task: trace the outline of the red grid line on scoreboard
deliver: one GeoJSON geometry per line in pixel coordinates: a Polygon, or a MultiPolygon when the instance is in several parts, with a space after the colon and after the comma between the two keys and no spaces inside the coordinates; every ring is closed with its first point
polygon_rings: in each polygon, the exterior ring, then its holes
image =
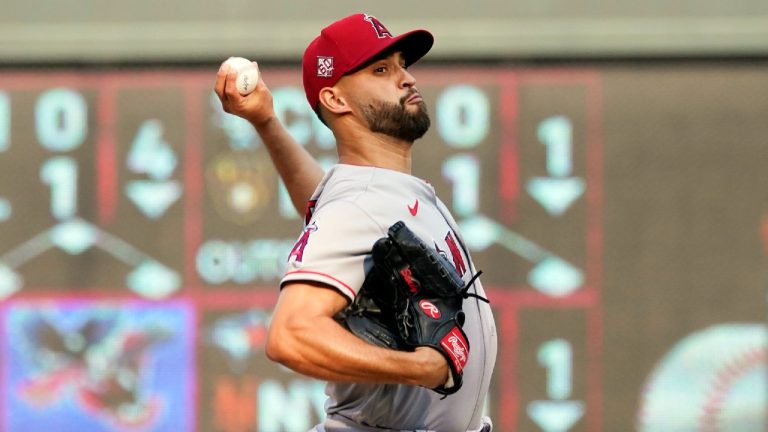
{"type": "Polygon", "coordinates": [[[501,430],[516,430],[520,420],[519,410],[521,401],[517,379],[518,364],[517,359],[520,323],[519,316],[520,311],[534,309],[557,310],[585,310],[587,317],[586,339],[588,343],[587,350],[587,382],[586,395],[587,409],[586,413],[587,429],[591,432],[600,430],[592,428],[597,420],[591,418],[601,413],[597,410],[591,405],[601,399],[601,388],[597,387],[592,374],[593,364],[599,355],[595,350],[595,346],[589,341],[595,337],[591,323],[594,310],[599,307],[600,301],[597,291],[586,285],[583,289],[561,298],[555,298],[531,291],[529,287],[506,287],[502,290],[497,287],[489,289],[489,297],[496,313],[496,318],[500,328],[499,353],[497,360],[496,377],[500,388],[504,390],[500,395],[501,399],[498,403],[500,417],[494,420],[501,430]]]}
{"type": "MultiPolygon", "coordinates": [[[[194,266],[195,251],[202,241],[201,210],[202,183],[201,172],[202,161],[201,134],[202,104],[199,95],[203,83],[211,81],[208,73],[154,71],[144,72],[87,72],[34,73],[22,72],[4,75],[10,82],[3,85],[3,89],[30,91],[50,88],[53,82],[57,87],[71,86],[80,90],[97,90],[95,113],[99,126],[95,139],[95,158],[97,219],[100,225],[109,226],[116,216],[118,189],[117,112],[117,95],[120,90],[163,88],[178,88],[184,95],[185,128],[184,157],[185,222],[184,227],[185,263],[182,275],[192,289],[201,292],[194,266]]],[[[66,302],[95,301],[130,303],[147,300],[129,293],[113,295],[103,293],[104,287],[94,288],[78,288],[76,294],[63,293],[55,289],[42,289],[26,290],[13,296],[12,300],[54,299],[66,302]]],[[[199,407],[198,384],[196,377],[189,377],[188,382],[192,390],[188,403],[197,409],[188,411],[191,416],[197,413],[199,407]]],[[[193,342],[198,340],[199,314],[195,313],[192,334],[193,342]]],[[[175,298],[192,300],[196,309],[200,307],[194,291],[175,298]]],[[[197,370],[197,355],[190,355],[193,370],[197,370]]],[[[2,411],[8,402],[4,399],[0,408],[0,418],[6,418],[2,411]]],[[[197,418],[191,417],[188,422],[197,430],[197,418]]],[[[4,388],[4,377],[0,375],[0,388],[4,388]]],[[[5,366],[0,358],[0,371],[5,366]]]]}
{"type": "MultiPolygon", "coordinates": [[[[503,350],[499,360],[503,365],[514,364],[517,350],[518,309],[528,307],[564,307],[568,305],[579,308],[587,308],[587,395],[586,429],[592,432],[602,431],[602,404],[601,361],[603,348],[602,341],[602,303],[600,293],[600,285],[602,278],[602,227],[603,191],[602,174],[603,160],[602,137],[602,96],[600,75],[597,71],[574,69],[520,71],[517,75],[517,85],[583,85],[586,89],[587,138],[586,143],[586,184],[586,284],[573,295],[559,299],[543,299],[541,294],[533,293],[527,288],[529,295],[505,295],[504,304],[509,306],[513,312],[503,316],[502,323],[504,337],[510,344],[503,344],[503,350]],[[587,303],[581,305],[579,299],[589,299],[587,303]]],[[[504,430],[514,430],[518,423],[519,396],[516,383],[512,374],[501,375],[502,387],[512,390],[502,394],[500,426],[504,430]]],[[[508,202],[502,210],[503,216],[514,215],[514,202],[508,202]]],[[[502,137],[501,146],[517,145],[514,137],[502,137]]],[[[501,157],[516,153],[512,150],[501,151],[501,157]]],[[[516,109],[508,112],[517,114],[520,110],[515,99],[516,109]]],[[[510,123],[516,123],[516,117],[508,119],[510,123]]],[[[516,159],[505,163],[519,163],[516,159]]]]}
{"type": "MultiPolygon", "coordinates": [[[[498,364],[507,364],[517,351],[517,311],[525,307],[588,308],[588,361],[587,429],[596,432],[601,430],[601,402],[602,308],[600,297],[602,242],[601,214],[602,208],[602,97],[599,76],[596,72],[579,70],[535,71],[497,71],[486,69],[468,68],[456,73],[446,74],[434,69],[417,70],[419,81],[434,85],[462,82],[476,84],[491,84],[499,86],[501,125],[500,163],[507,168],[499,171],[500,179],[501,216],[506,220],[514,220],[516,215],[515,201],[520,197],[519,182],[509,180],[519,175],[517,140],[517,89],[520,84],[584,84],[587,88],[588,137],[587,142],[587,255],[585,287],[573,295],[559,299],[548,298],[525,287],[516,292],[488,289],[489,296],[496,305],[505,305],[500,310],[504,341],[498,364]]],[[[99,91],[96,114],[101,126],[96,138],[97,190],[98,217],[101,223],[109,224],[115,213],[118,180],[116,170],[109,171],[99,167],[116,166],[116,142],[115,131],[117,90],[135,87],[143,89],[177,87],[184,92],[186,114],[185,153],[183,179],[185,192],[184,263],[183,274],[185,283],[178,298],[190,300],[196,306],[195,321],[207,309],[241,309],[248,306],[271,307],[277,298],[277,289],[241,289],[217,287],[215,292],[205,291],[195,270],[195,252],[202,243],[202,135],[200,122],[203,117],[203,108],[200,93],[207,83],[213,84],[212,74],[207,72],[170,72],[165,70],[148,72],[80,73],[62,73],[40,74],[23,72],[7,75],[11,84],[3,87],[10,90],[35,90],[48,87],[51,82],[99,91]]],[[[74,300],[135,301],[140,297],[127,291],[123,294],[105,294],[102,287],[85,287],[68,294],[56,288],[25,290],[14,295],[13,299],[36,299],[49,298],[74,300]]],[[[500,430],[512,430],[517,423],[519,397],[514,379],[500,375],[502,388],[512,389],[500,401],[500,430]]],[[[272,85],[290,84],[298,86],[297,74],[277,73],[272,85]]],[[[195,404],[199,404],[198,387],[195,378],[195,404]]]]}

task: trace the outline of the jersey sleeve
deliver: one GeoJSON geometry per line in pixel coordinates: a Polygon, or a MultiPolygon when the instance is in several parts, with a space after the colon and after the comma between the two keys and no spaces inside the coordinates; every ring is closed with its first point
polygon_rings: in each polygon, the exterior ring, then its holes
{"type": "Polygon", "coordinates": [[[355,298],[364,281],[365,276],[371,267],[370,256],[374,242],[384,234],[381,228],[360,208],[352,202],[344,201],[337,201],[318,208],[300,235],[288,258],[287,270],[280,284],[281,288],[291,282],[310,281],[323,283],[331,286],[351,300],[355,298]]]}

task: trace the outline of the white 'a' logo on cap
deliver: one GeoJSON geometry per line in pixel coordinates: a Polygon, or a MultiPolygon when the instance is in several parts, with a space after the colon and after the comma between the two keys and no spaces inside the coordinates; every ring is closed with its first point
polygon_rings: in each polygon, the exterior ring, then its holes
{"type": "Polygon", "coordinates": [[[334,68],[333,63],[333,57],[319,56],[317,58],[317,76],[324,77],[328,78],[333,76],[333,72],[334,68]]]}
{"type": "Polygon", "coordinates": [[[376,33],[378,38],[392,37],[392,35],[384,25],[376,18],[370,15],[366,14],[365,15],[364,19],[369,22],[372,26],[376,33]]]}

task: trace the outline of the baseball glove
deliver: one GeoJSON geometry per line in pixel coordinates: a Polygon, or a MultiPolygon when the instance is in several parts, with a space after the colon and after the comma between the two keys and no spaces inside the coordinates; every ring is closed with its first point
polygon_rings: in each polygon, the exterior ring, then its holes
{"type": "Polygon", "coordinates": [[[344,323],[354,334],[371,343],[393,349],[413,351],[416,347],[427,346],[436,349],[446,358],[451,372],[447,383],[433,390],[444,395],[455,393],[462,386],[462,372],[468,361],[470,346],[463,328],[465,317],[462,307],[464,298],[474,297],[487,302],[489,300],[467,291],[480,273],[479,271],[466,285],[452,264],[444,257],[428,246],[402,222],[397,222],[389,228],[387,237],[381,238],[374,244],[372,252],[373,268],[367,277],[359,294],[344,314],[344,323]]]}

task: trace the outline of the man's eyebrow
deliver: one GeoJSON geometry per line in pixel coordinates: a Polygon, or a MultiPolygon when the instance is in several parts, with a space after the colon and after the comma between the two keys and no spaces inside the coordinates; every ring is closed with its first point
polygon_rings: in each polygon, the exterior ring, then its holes
{"type": "Polygon", "coordinates": [[[372,58],[368,64],[369,65],[375,62],[386,60],[390,57],[394,55],[399,54],[399,58],[404,61],[404,57],[402,51],[398,50],[387,50],[372,58]]]}
{"type": "Polygon", "coordinates": [[[380,53],[358,67],[348,72],[347,74],[353,74],[369,67],[373,66],[375,63],[386,60],[391,56],[398,53],[400,54],[400,59],[405,63],[405,59],[403,55],[401,50],[385,50],[384,52],[380,53]]]}

